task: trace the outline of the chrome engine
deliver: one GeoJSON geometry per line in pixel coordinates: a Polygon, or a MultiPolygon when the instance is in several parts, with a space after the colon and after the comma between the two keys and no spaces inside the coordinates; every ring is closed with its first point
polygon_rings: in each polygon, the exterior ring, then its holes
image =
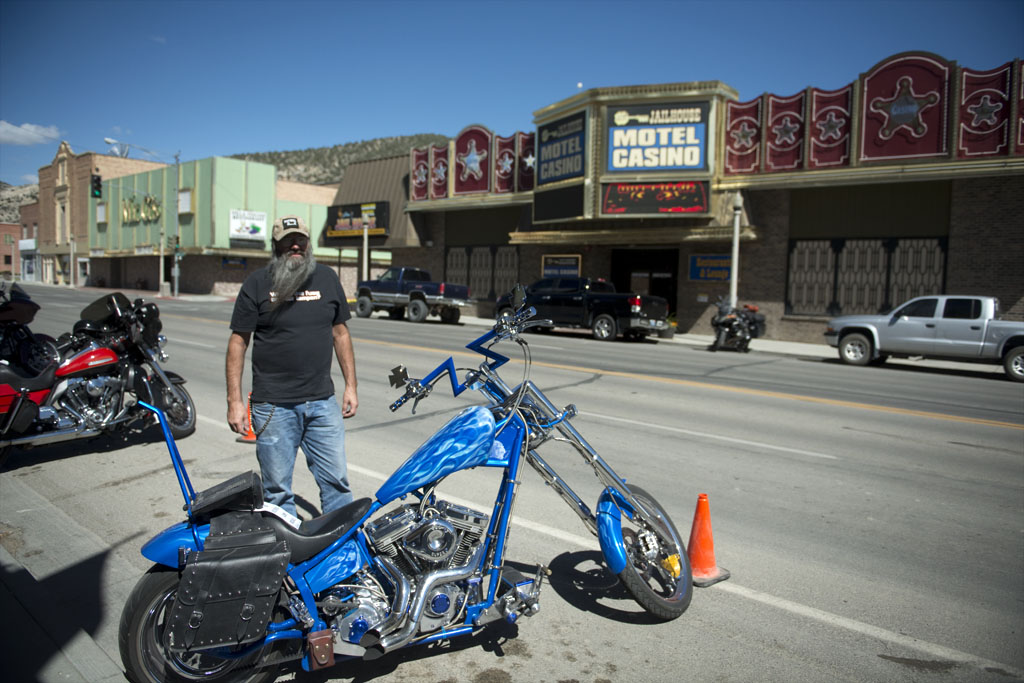
{"type": "Polygon", "coordinates": [[[396,603],[403,603],[397,610],[378,579],[369,572],[360,572],[346,584],[337,586],[322,596],[319,605],[326,615],[335,617],[332,624],[336,634],[335,652],[341,654],[359,654],[363,648],[357,646],[367,631],[375,631],[380,637],[380,647],[387,649],[400,646],[419,633],[428,633],[440,629],[458,617],[467,602],[466,580],[476,568],[467,566],[481,556],[481,539],[487,528],[488,517],[479,512],[441,500],[429,505],[412,504],[400,507],[366,526],[367,537],[380,555],[383,564],[393,576],[384,577],[391,585],[396,603]]]}
{"type": "Polygon", "coordinates": [[[77,378],[69,380],[67,387],[60,400],[62,407],[81,421],[94,426],[99,426],[116,418],[122,408],[121,399],[124,389],[124,381],[116,376],[98,376],[91,378],[77,378]]]}

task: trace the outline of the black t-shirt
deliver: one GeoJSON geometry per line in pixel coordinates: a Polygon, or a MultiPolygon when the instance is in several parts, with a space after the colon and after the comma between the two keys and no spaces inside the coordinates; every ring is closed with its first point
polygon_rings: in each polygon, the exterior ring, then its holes
{"type": "Polygon", "coordinates": [[[243,284],[236,300],[230,326],[233,331],[253,333],[252,363],[253,369],[252,402],[293,403],[323,399],[334,395],[335,390],[331,377],[332,360],[334,353],[332,329],[334,325],[347,321],[351,316],[346,297],[338,277],[330,268],[318,263],[314,272],[292,299],[272,309],[270,297],[271,280],[268,268],[261,269],[249,276],[243,284]]]}

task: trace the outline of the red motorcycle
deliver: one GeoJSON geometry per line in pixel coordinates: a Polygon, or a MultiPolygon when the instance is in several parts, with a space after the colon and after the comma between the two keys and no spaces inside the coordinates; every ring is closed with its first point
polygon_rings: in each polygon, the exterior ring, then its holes
{"type": "Polygon", "coordinates": [[[175,439],[194,433],[197,411],[180,375],[162,369],[161,365],[168,357],[163,348],[166,343],[157,305],[137,299],[132,304],[124,294],[118,292],[103,296],[82,310],[74,329],[55,340],[32,334],[26,329],[38,306],[27,316],[24,302],[7,296],[0,307],[0,337],[29,336],[35,341],[35,350],[0,358],[0,465],[14,448],[28,448],[72,440],[122,433],[154,424],[153,413],[139,405],[139,400],[162,408],[175,439]]]}

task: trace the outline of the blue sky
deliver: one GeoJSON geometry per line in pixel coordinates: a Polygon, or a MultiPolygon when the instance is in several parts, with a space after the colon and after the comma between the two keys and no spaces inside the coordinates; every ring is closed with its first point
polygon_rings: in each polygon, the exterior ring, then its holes
{"type": "Polygon", "coordinates": [[[647,1],[399,2],[74,1],[2,0],[0,4],[0,180],[15,185],[34,182],[39,167],[51,162],[60,140],[68,140],[75,152],[107,152],[106,136],[155,152],[155,158],[132,148],[132,156],[170,162],[178,151],[183,161],[246,152],[305,149],[394,135],[432,133],[453,136],[466,125],[480,123],[502,135],[533,130],[533,111],[592,87],[719,79],[738,90],[742,101],[769,92],[786,97],[808,86],[839,89],[888,55],[910,50],[930,51],[974,69],[991,69],[1024,54],[1024,0],[868,0],[668,2],[647,1]]]}

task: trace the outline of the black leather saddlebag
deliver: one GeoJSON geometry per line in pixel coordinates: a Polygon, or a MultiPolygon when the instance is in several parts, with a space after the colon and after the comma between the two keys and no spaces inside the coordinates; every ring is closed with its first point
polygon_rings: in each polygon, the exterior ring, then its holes
{"type": "Polygon", "coordinates": [[[290,557],[286,542],[276,540],[273,529],[265,523],[259,514],[247,512],[229,512],[215,516],[211,522],[211,532],[202,551],[190,555],[183,571],[175,601],[171,609],[164,634],[165,645],[170,651],[181,652],[244,645],[263,638],[277,601],[290,557]]]}

